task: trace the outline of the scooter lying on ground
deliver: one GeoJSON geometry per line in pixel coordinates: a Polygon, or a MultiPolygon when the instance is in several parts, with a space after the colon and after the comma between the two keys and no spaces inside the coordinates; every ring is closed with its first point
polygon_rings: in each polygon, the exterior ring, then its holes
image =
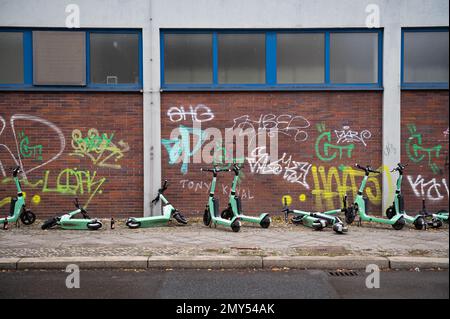
{"type": "Polygon", "coordinates": [[[445,210],[441,210],[435,213],[430,213],[432,212],[427,211],[425,204],[425,199],[422,199],[422,209],[419,213],[425,220],[425,226],[428,227],[434,228],[438,228],[442,227],[444,222],[448,224],[448,217],[449,213],[445,210]]]}
{"type": "Polygon", "coordinates": [[[284,207],[283,211],[285,219],[285,222],[288,222],[288,215],[291,214],[295,215],[291,220],[293,224],[300,224],[314,229],[315,230],[321,230],[327,227],[331,226],[334,231],[339,234],[342,234],[348,231],[348,228],[342,221],[338,216],[332,216],[342,212],[347,212],[347,196],[344,196],[343,203],[343,208],[329,211],[321,212],[309,212],[298,210],[293,210],[289,209],[286,197],[284,200],[284,207]]]}
{"type": "Polygon", "coordinates": [[[238,217],[241,221],[254,223],[258,224],[263,228],[267,228],[270,226],[271,220],[268,213],[263,213],[256,217],[250,216],[243,214],[242,209],[242,205],[241,198],[236,195],[236,191],[237,185],[239,178],[240,171],[242,167],[238,164],[234,164],[232,170],[235,175],[233,179],[231,191],[230,191],[228,207],[222,211],[221,216],[224,219],[230,219],[234,217],[238,217]]]}
{"type": "Polygon", "coordinates": [[[19,166],[12,170],[12,174],[17,190],[17,197],[11,197],[9,214],[4,218],[0,218],[0,225],[6,226],[10,223],[18,223],[19,219],[24,225],[29,225],[33,224],[36,219],[36,215],[31,211],[26,208],[25,199],[22,191],[21,184],[18,177],[18,173],[21,171],[19,166]]]}
{"type": "Polygon", "coordinates": [[[226,227],[230,227],[235,232],[239,232],[241,225],[240,218],[235,216],[231,217],[231,219],[225,219],[220,216],[219,205],[219,200],[214,196],[217,180],[217,176],[219,172],[228,172],[231,170],[220,168],[215,167],[211,169],[201,169],[201,171],[206,172],[210,172],[214,175],[211,183],[208,201],[203,217],[203,222],[205,226],[213,226],[221,225],[226,227]]]}
{"type": "Polygon", "coordinates": [[[396,185],[395,197],[394,200],[393,205],[387,208],[386,212],[386,216],[390,219],[397,215],[401,215],[407,223],[413,224],[417,230],[425,229],[426,225],[424,217],[420,214],[413,217],[408,215],[405,210],[404,205],[404,199],[403,195],[401,191],[401,187],[403,175],[403,173],[407,165],[408,164],[404,164],[398,163],[396,167],[390,171],[393,172],[398,172],[398,177],[396,185]]]}
{"type": "Polygon", "coordinates": [[[150,227],[160,226],[166,224],[170,221],[172,217],[179,223],[184,225],[188,223],[188,220],[171,204],[169,202],[163,193],[164,193],[168,186],[167,180],[165,180],[162,187],[158,191],[158,193],[151,203],[151,207],[153,212],[153,207],[159,202],[160,198],[163,204],[162,211],[163,211],[163,215],[136,218],[131,216],[126,222],[126,224],[129,228],[133,229],[141,227],[145,228],[150,227]]]}
{"type": "Polygon", "coordinates": [[[77,209],[71,212],[62,215],[58,217],[54,217],[49,219],[43,223],[41,227],[43,230],[53,228],[51,227],[59,226],[63,229],[68,230],[97,230],[102,227],[102,223],[97,219],[91,219],[88,214],[86,210],[80,205],[76,197],[74,204],[77,209]],[[83,218],[75,218],[73,217],[78,214],[81,214],[83,218]]]}
{"type": "Polygon", "coordinates": [[[368,198],[363,196],[364,190],[366,186],[367,181],[369,177],[370,173],[380,174],[380,172],[374,170],[369,166],[363,167],[356,163],[356,168],[363,170],[365,174],[358,192],[353,204],[349,207],[345,213],[345,220],[347,224],[352,224],[357,214],[359,217],[358,224],[360,227],[363,221],[380,223],[385,224],[391,225],[395,230],[401,230],[405,224],[405,220],[403,215],[399,214],[394,216],[390,219],[372,216],[367,214],[368,204],[368,198]]]}

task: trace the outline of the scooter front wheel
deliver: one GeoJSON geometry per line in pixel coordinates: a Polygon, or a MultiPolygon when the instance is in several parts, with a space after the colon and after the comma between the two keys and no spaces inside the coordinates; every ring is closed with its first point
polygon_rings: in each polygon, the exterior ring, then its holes
{"type": "Polygon", "coordinates": [[[233,217],[233,213],[229,211],[231,210],[228,209],[226,209],[222,211],[221,216],[222,219],[228,219],[228,220],[232,218],[233,217]]]}
{"type": "Polygon", "coordinates": [[[352,224],[355,219],[356,216],[355,211],[353,207],[348,207],[345,211],[345,220],[346,224],[352,224]]]}
{"type": "Polygon", "coordinates": [[[180,212],[175,212],[173,215],[174,219],[179,223],[185,225],[189,222],[188,221],[180,212]]]}
{"type": "Polygon", "coordinates": [[[26,210],[21,214],[20,218],[23,224],[26,225],[30,225],[34,223],[36,219],[36,216],[32,211],[26,210]]]}
{"type": "Polygon", "coordinates": [[[91,222],[87,223],[87,228],[90,230],[97,230],[101,228],[102,227],[102,223],[99,221],[93,221],[95,222],[91,222]]]}
{"type": "Polygon", "coordinates": [[[131,229],[136,229],[140,227],[141,225],[141,223],[133,219],[128,219],[126,223],[126,226],[130,228],[131,229]]]}
{"type": "Polygon", "coordinates": [[[260,225],[261,227],[265,229],[269,228],[271,221],[270,217],[267,215],[261,220],[260,225]]]}
{"type": "Polygon", "coordinates": [[[239,220],[235,220],[231,225],[231,228],[233,232],[239,232],[241,227],[240,221],[239,220]]]}
{"type": "Polygon", "coordinates": [[[405,223],[405,220],[402,218],[401,218],[397,220],[398,221],[391,226],[396,230],[400,230],[404,227],[405,223]]]}
{"type": "Polygon", "coordinates": [[[46,221],[42,224],[41,229],[44,230],[49,229],[57,225],[57,219],[58,218],[55,217],[51,218],[46,221]]]}
{"type": "Polygon", "coordinates": [[[393,206],[389,206],[391,207],[387,208],[386,213],[387,218],[391,219],[392,218],[396,215],[395,210],[393,206]]]}
{"type": "Polygon", "coordinates": [[[414,221],[414,225],[417,230],[422,230],[425,226],[425,221],[423,217],[419,217],[414,221]]]}
{"type": "Polygon", "coordinates": [[[209,210],[210,209],[205,209],[205,211],[203,217],[203,222],[205,226],[210,226],[211,222],[211,216],[209,210]]]}

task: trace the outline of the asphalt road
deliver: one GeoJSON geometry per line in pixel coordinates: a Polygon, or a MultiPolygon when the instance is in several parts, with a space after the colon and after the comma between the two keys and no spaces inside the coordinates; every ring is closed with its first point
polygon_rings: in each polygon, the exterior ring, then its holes
{"type": "Polygon", "coordinates": [[[33,271],[0,271],[0,299],[9,298],[200,298],[224,298],[228,299],[245,298],[400,298],[449,298],[449,271],[388,271],[380,273],[380,288],[367,289],[365,283],[367,274],[363,271],[358,271],[355,276],[332,276],[327,271],[309,270],[254,271],[250,270],[230,270],[218,271],[196,270],[80,270],[80,288],[67,289],[65,280],[69,274],[63,271],[33,271]]]}

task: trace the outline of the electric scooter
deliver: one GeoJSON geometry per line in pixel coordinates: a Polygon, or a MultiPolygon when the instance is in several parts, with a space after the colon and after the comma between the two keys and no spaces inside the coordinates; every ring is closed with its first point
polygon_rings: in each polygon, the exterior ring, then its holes
{"type": "Polygon", "coordinates": [[[12,170],[12,174],[17,190],[17,197],[11,197],[9,214],[4,218],[0,218],[0,225],[5,224],[4,227],[9,223],[18,223],[19,219],[25,225],[30,225],[34,223],[36,219],[36,215],[31,211],[26,208],[25,201],[18,175],[21,170],[20,167],[17,167],[12,170]]]}
{"type": "Polygon", "coordinates": [[[372,216],[367,214],[368,202],[368,198],[363,196],[363,193],[366,186],[367,181],[369,177],[370,173],[380,174],[380,172],[373,170],[370,166],[364,167],[360,166],[359,164],[355,164],[355,167],[365,172],[365,175],[363,179],[360,187],[356,197],[352,206],[348,208],[345,214],[345,220],[347,224],[352,224],[357,214],[359,217],[358,226],[361,226],[362,221],[373,222],[391,225],[395,230],[401,230],[405,224],[405,220],[403,215],[399,214],[394,216],[390,219],[372,216]]]}
{"type": "Polygon", "coordinates": [[[343,208],[329,211],[321,212],[309,212],[298,210],[291,210],[288,206],[286,197],[284,200],[284,208],[282,212],[284,213],[285,222],[288,223],[288,215],[291,214],[295,215],[291,220],[293,224],[300,224],[318,231],[323,229],[326,227],[331,226],[336,233],[341,234],[348,232],[348,228],[342,221],[338,216],[332,216],[342,212],[347,212],[347,196],[344,196],[343,203],[343,208]]]}
{"type": "Polygon", "coordinates": [[[44,230],[59,226],[63,229],[68,230],[97,230],[102,227],[102,223],[97,219],[91,219],[88,214],[86,210],[80,205],[77,198],[73,201],[76,208],[74,211],[64,214],[60,216],[51,218],[44,222],[41,228],[44,230]],[[81,214],[83,218],[73,218],[76,214],[81,214]]]}
{"type": "Polygon", "coordinates": [[[163,213],[162,215],[136,218],[134,217],[129,218],[126,222],[126,224],[129,228],[133,229],[141,227],[145,228],[150,227],[160,226],[166,224],[170,221],[172,217],[179,223],[185,225],[188,223],[188,220],[176,209],[171,205],[167,199],[163,194],[167,188],[169,183],[165,179],[163,186],[158,191],[158,193],[151,203],[151,207],[152,211],[154,206],[158,203],[160,199],[164,205],[162,209],[163,213]]]}
{"type": "Polygon", "coordinates": [[[386,212],[386,216],[390,219],[397,215],[402,215],[406,222],[414,225],[416,229],[420,230],[426,228],[425,218],[420,214],[419,214],[414,217],[410,216],[405,212],[404,205],[404,199],[403,195],[401,191],[401,187],[403,175],[403,173],[407,165],[408,164],[404,164],[398,163],[396,167],[390,171],[393,172],[398,172],[398,177],[396,185],[395,197],[394,200],[393,205],[387,208],[386,212]]]}
{"type": "Polygon", "coordinates": [[[219,206],[219,200],[214,196],[217,180],[217,176],[219,172],[229,172],[231,169],[227,169],[215,167],[211,169],[201,169],[201,171],[206,172],[210,172],[214,175],[211,183],[208,201],[203,217],[203,222],[205,226],[213,226],[221,225],[226,227],[230,227],[235,232],[239,232],[241,225],[240,218],[235,216],[234,216],[229,219],[222,218],[220,215],[219,206]]]}
{"type": "Polygon", "coordinates": [[[425,204],[425,199],[422,199],[422,210],[418,213],[424,218],[426,222],[425,226],[428,227],[434,228],[438,228],[442,227],[444,222],[448,224],[448,217],[449,213],[445,210],[441,210],[435,213],[430,213],[432,212],[427,211],[425,204]]]}
{"type": "Polygon", "coordinates": [[[258,216],[260,217],[247,216],[242,213],[242,205],[241,198],[236,195],[236,191],[237,185],[239,178],[240,171],[242,167],[237,164],[233,164],[232,169],[235,175],[233,179],[231,191],[230,191],[228,207],[222,211],[221,216],[224,219],[230,219],[233,217],[238,217],[241,221],[255,223],[259,224],[263,228],[267,228],[270,226],[271,220],[268,213],[263,213],[258,216]]]}

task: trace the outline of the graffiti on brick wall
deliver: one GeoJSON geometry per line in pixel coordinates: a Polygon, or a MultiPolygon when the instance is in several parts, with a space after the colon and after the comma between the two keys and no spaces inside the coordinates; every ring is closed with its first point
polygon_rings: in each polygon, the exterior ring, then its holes
{"type": "Polygon", "coordinates": [[[424,144],[426,144],[421,133],[418,132],[416,127],[413,123],[408,125],[409,136],[405,144],[407,156],[408,156],[409,160],[415,163],[420,163],[426,161],[428,166],[435,175],[441,171],[435,161],[440,157],[441,145],[436,145],[425,147],[424,144]]]}
{"type": "Polygon", "coordinates": [[[449,200],[449,190],[446,178],[433,178],[428,180],[421,176],[423,175],[419,175],[414,178],[413,176],[407,176],[408,181],[416,197],[426,199],[432,201],[439,201],[445,199],[449,200]]]}
{"type": "Polygon", "coordinates": [[[115,169],[121,169],[120,160],[124,158],[124,153],[128,152],[130,148],[128,144],[122,140],[118,141],[116,145],[113,141],[114,133],[109,134],[105,133],[100,134],[98,130],[94,128],[88,130],[87,135],[83,137],[81,130],[75,128],[72,132],[72,139],[71,144],[74,151],[68,155],[73,156],[88,157],[94,165],[101,167],[115,169]]]}
{"type": "Polygon", "coordinates": [[[175,123],[183,121],[190,120],[193,122],[206,122],[210,121],[214,119],[214,114],[209,107],[203,104],[199,104],[195,106],[190,105],[188,109],[183,106],[174,106],[169,108],[167,112],[167,117],[168,115],[170,121],[175,123]]]}
{"type": "MultiPolygon", "coordinates": [[[[180,179],[179,183],[182,189],[186,189],[193,192],[197,193],[198,192],[207,193],[211,186],[211,182],[201,181],[196,181],[188,179],[180,179]]],[[[236,195],[241,197],[242,200],[250,200],[255,199],[253,195],[250,188],[237,187],[236,191],[236,195]]],[[[227,185],[222,183],[217,183],[218,189],[224,196],[229,196],[231,187],[231,185],[227,185]]],[[[217,194],[217,189],[216,192],[217,194]]]]}
{"type": "Polygon", "coordinates": [[[19,145],[20,153],[23,158],[28,158],[39,161],[42,161],[42,145],[38,144],[34,145],[30,145],[30,140],[28,136],[26,135],[24,130],[23,130],[18,134],[19,140],[19,145]]]}
{"type": "Polygon", "coordinates": [[[363,130],[359,132],[351,129],[350,126],[342,126],[344,127],[340,130],[336,130],[334,131],[337,139],[336,143],[338,144],[347,143],[347,144],[352,143],[360,143],[365,146],[367,146],[367,140],[371,138],[372,136],[371,132],[368,130],[363,130]]]}
{"type": "Polygon", "coordinates": [[[320,134],[317,138],[315,144],[315,148],[316,156],[322,161],[328,162],[337,159],[350,158],[352,157],[352,153],[355,147],[355,144],[351,143],[344,145],[339,145],[332,142],[332,134],[330,130],[326,130],[326,125],[322,123],[317,125],[317,129],[320,134]]]}
{"type": "Polygon", "coordinates": [[[297,183],[309,190],[309,186],[306,180],[310,169],[312,165],[307,162],[294,161],[292,156],[285,153],[278,159],[272,160],[266,151],[266,147],[256,147],[247,159],[249,164],[251,173],[256,174],[282,176],[284,180],[290,183],[297,183]]]}
{"type": "Polygon", "coordinates": [[[264,132],[268,134],[279,134],[292,137],[295,142],[305,142],[308,138],[308,134],[307,130],[310,126],[310,122],[305,117],[298,115],[293,115],[287,114],[277,115],[269,113],[271,114],[261,114],[257,120],[252,119],[249,115],[244,115],[234,119],[232,129],[239,129],[244,132],[249,129],[253,130],[255,132],[264,132]]]}

